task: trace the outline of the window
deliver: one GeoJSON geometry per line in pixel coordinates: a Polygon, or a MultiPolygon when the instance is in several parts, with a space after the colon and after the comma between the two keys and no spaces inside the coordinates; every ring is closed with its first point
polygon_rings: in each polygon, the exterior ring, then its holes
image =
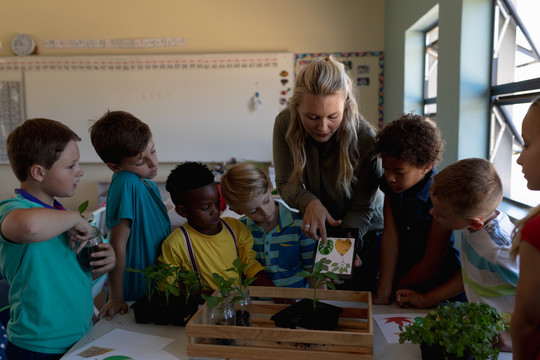
{"type": "Polygon", "coordinates": [[[438,58],[439,27],[436,26],[426,31],[425,36],[425,55],[424,78],[424,94],[423,98],[424,116],[434,121],[436,120],[437,106],[436,100],[437,96],[437,80],[438,58]]]}
{"type": "Polygon", "coordinates": [[[494,13],[492,74],[491,94],[492,100],[490,131],[490,159],[495,165],[503,182],[506,198],[521,204],[532,206],[540,204],[540,193],[528,190],[519,165],[515,162],[523,146],[523,141],[520,135],[521,131],[521,122],[532,100],[540,96],[540,56],[537,45],[540,44],[540,24],[537,20],[537,16],[540,12],[540,2],[536,0],[495,0],[494,13]]]}

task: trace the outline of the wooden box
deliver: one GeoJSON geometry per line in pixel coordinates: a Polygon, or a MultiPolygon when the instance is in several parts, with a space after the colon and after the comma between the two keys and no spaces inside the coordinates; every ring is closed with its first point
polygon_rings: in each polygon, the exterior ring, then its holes
{"type": "MultiPolygon", "coordinates": [[[[330,290],[317,290],[317,297],[321,300],[343,308],[336,331],[277,328],[269,317],[288,306],[284,304],[276,304],[272,301],[253,300],[250,327],[215,325],[208,324],[208,313],[207,304],[203,305],[186,326],[187,352],[188,356],[257,360],[270,359],[289,360],[308,359],[312,360],[343,359],[373,359],[373,319],[371,293],[365,292],[330,290]],[[219,345],[210,339],[234,339],[232,345],[219,345]]],[[[294,299],[313,298],[313,289],[307,289],[268,287],[258,287],[254,286],[249,288],[251,297],[270,298],[290,298],[294,299]]]]}

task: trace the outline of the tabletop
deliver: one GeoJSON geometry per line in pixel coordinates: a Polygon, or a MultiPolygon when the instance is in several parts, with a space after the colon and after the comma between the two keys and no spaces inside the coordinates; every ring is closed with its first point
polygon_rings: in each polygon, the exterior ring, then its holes
{"type": "MultiPolygon", "coordinates": [[[[160,336],[174,339],[174,341],[162,349],[179,359],[183,360],[194,359],[202,359],[188,356],[186,352],[186,344],[185,327],[170,325],[136,324],[134,317],[133,310],[130,309],[127,314],[115,316],[112,320],[100,319],[92,329],[72,347],[66,355],[71,354],[77,350],[99,338],[110,331],[117,329],[121,329],[144,334],[160,336]]],[[[421,353],[418,345],[408,343],[404,344],[388,343],[384,335],[375,321],[374,324],[374,359],[379,360],[392,360],[396,359],[407,360],[413,360],[421,359],[421,353]]],[[[392,304],[390,305],[373,305],[373,314],[425,314],[428,310],[410,309],[401,309],[392,304]]],[[[500,353],[498,360],[512,360],[512,354],[510,353],[500,353]]]]}

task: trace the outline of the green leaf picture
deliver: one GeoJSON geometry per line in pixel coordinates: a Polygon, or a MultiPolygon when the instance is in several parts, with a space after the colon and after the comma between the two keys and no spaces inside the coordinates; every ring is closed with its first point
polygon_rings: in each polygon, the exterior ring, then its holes
{"type": "Polygon", "coordinates": [[[327,255],[331,253],[334,247],[334,243],[333,240],[329,239],[328,238],[326,245],[325,247],[323,243],[323,241],[319,242],[319,252],[324,255],[327,255]]]}

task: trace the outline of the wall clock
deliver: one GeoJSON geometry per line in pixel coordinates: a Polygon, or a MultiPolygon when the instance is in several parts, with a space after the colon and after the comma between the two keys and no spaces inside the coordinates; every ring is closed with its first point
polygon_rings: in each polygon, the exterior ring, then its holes
{"type": "Polygon", "coordinates": [[[17,55],[22,56],[30,55],[35,52],[36,45],[34,39],[30,35],[24,34],[17,34],[12,40],[11,44],[11,48],[13,52],[17,55]]]}

